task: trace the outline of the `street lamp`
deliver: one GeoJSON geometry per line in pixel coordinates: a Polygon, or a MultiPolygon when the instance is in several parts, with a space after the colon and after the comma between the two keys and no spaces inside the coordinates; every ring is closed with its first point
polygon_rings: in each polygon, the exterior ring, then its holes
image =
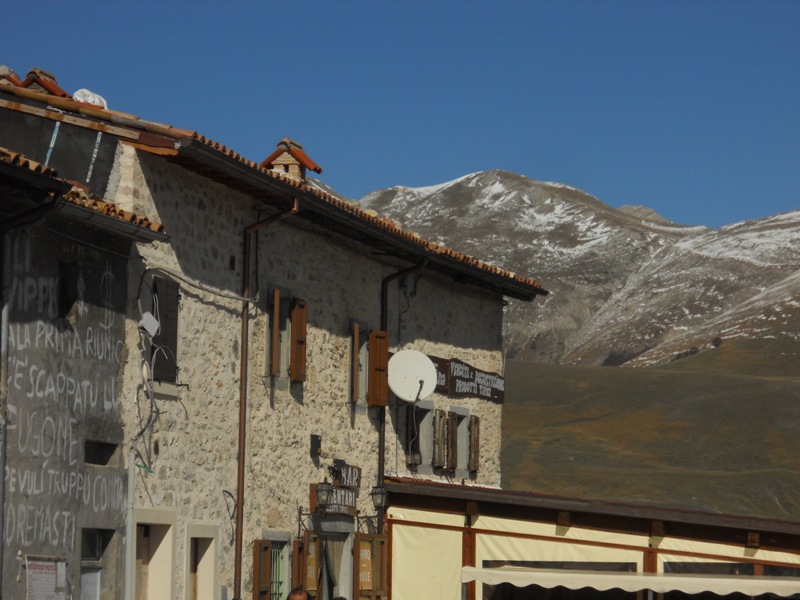
{"type": "Polygon", "coordinates": [[[331,503],[333,491],[333,485],[327,481],[327,476],[322,483],[317,484],[316,489],[317,506],[323,513],[331,503]]]}
{"type": "Polygon", "coordinates": [[[387,500],[387,491],[383,485],[377,485],[372,488],[370,495],[375,509],[379,512],[386,508],[387,500]]]}

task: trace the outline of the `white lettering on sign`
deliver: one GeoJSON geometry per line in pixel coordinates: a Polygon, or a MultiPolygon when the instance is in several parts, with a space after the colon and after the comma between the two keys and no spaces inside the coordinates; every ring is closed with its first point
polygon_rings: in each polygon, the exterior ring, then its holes
{"type": "Polygon", "coordinates": [[[361,468],[349,465],[346,465],[340,469],[338,482],[340,487],[355,488],[360,488],[361,468]]]}

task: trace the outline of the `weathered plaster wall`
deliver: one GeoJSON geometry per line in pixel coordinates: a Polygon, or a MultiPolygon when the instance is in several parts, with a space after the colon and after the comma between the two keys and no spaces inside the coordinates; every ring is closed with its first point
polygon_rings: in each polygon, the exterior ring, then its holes
{"type": "Polygon", "coordinates": [[[77,590],[80,582],[82,530],[102,529],[114,532],[101,565],[108,575],[102,598],[117,598],[121,571],[127,479],[118,448],[105,465],[87,464],[85,441],[122,445],[123,433],[119,404],[122,399],[119,381],[121,363],[125,362],[124,331],[129,243],[116,241],[105,235],[62,222],[57,224],[51,219],[42,227],[9,235],[10,271],[6,273],[5,292],[8,314],[8,432],[5,477],[5,509],[3,598],[25,598],[25,575],[19,583],[17,553],[68,560],[70,580],[77,590]]]}

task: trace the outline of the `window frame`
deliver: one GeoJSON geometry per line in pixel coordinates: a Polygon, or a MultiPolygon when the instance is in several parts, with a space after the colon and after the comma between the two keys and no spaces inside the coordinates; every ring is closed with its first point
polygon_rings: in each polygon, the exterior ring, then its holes
{"type": "Polygon", "coordinates": [[[179,378],[178,354],[180,298],[180,287],[178,283],[165,277],[154,276],[152,283],[152,313],[160,325],[155,335],[151,337],[150,354],[151,380],[155,382],[177,385],[179,378]]]}
{"type": "Polygon", "coordinates": [[[307,376],[308,305],[304,299],[294,296],[289,292],[275,286],[270,293],[271,298],[267,307],[267,339],[266,376],[278,380],[287,378],[291,384],[306,382],[307,376]]]}

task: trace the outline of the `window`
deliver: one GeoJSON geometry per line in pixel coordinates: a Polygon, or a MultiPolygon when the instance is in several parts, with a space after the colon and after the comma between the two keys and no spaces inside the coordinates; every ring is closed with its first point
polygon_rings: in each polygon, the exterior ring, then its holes
{"type": "Polygon", "coordinates": [[[388,362],[389,358],[388,345],[388,334],[383,331],[372,331],[369,335],[369,379],[368,394],[367,398],[369,406],[388,406],[388,397],[389,393],[388,382],[388,362]]]}
{"type": "Polygon", "coordinates": [[[477,472],[479,463],[479,417],[470,415],[468,410],[456,406],[447,411],[438,409],[434,411],[432,423],[433,447],[431,464],[436,469],[440,469],[445,473],[452,476],[466,477],[477,472]]]}
{"type": "Polygon", "coordinates": [[[298,298],[284,297],[279,289],[275,288],[272,293],[269,308],[268,331],[268,375],[277,379],[288,374],[290,382],[295,383],[305,382],[306,377],[306,363],[307,349],[306,345],[307,327],[307,305],[305,300],[298,298]]]}
{"type": "Polygon", "coordinates": [[[480,418],[475,415],[471,415],[469,419],[469,429],[468,433],[469,437],[469,448],[467,468],[470,474],[478,473],[480,460],[480,418]]]}
{"type": "Polygon", "coordinates": [[[178,329],[179,284],[165,278],[156,277],[153,279],[152,296],[153,300],[152,313],[158,323],[158,330],[152,339],[151,350],[151,364],[152,380],[160,382],[177,383],[178,379],[177,351],[178,329]]]}
{"type": "Polygon", "coordinates": [[[388,361],[389,357],[388,346],[388,333],[381,331],[369,331],[363,323],[353,320],[351,324],[352,343],[351,348],[351,381],[350,400],[354,403],[365,402],[370,406],[388,406],[388,361]]]}
{"type": "Polygon", "coordinates": [[[80,600],[95,600],[99,599],[104,586],[113,586],[114,576],[103,576],[104,570],[110,566],[105,559],[110,543],[114,536],[115,530],[87,528],[81,531],[81,560],[80,583],[80,600]]]}
{"type": "Polygon", "coordinates": [[[433,459],[433,427],[434,415],[432,402],[427,401],[405,405],[406,420],[405,425],[405,438],[406,462],[408,467],[423,473],[430,472],[433,459]]]}
{"type": "Polygon", "coordinates": [[[445,469],[447,462],[447,437],[448,429],[447,412],[437,408],[434,412],[433,429],[433,451],[432,464],[435,469],[445,469]]]}
{"type": "Polygon", "coordinates": [[[102,466],[117,466],[117,444],[89,440],[85,440],[84,447],[84,459],[86,464],[90,464],[102,466]]]}
{"type": "Polygon", "coordinates": [[[290,589],[289,584],[289,545],[286,541],[264,540],[254,540],[253,579],[253,600],[283,600],[290,589]]]}

